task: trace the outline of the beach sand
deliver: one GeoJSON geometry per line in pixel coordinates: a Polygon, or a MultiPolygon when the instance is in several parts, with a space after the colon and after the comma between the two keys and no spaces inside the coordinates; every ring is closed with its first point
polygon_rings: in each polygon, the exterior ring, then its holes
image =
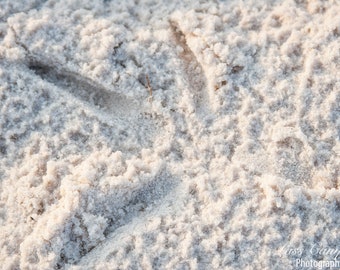
{"type": "Polygon", "coordinates": [[[0,0],[0,269],[282,269],[306,269],[306,263],[338,263],[340,269],[340,15],[340,2],[335,0],[227,1],[183,1],[129,0],[125,1],[29,0],[18,1],[0,0]]]}

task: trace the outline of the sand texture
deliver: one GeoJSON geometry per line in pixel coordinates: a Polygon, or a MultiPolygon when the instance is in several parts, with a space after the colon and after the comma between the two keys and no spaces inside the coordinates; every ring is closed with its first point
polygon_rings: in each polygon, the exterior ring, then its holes
{"type": "Polygon", "coordinates": [[[316,261],[340,261],[340,4],[338,0],[196,1],[129,0],[125,1],[31,0],[0,0],[0,269],[40,270],[59,269],[81,270],[86,269],[308,269],[298,265],[297,260],[316,261]]]}

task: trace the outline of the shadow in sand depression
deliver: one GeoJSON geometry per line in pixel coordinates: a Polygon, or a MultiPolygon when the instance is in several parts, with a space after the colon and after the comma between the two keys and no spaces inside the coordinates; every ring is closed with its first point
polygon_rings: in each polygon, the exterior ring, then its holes
{"type": "Polygon", "coordinates": [[[29,69],[33,71],[36,75],[40,76],[43,80],[47,81],[72,94],[77,98],[82,100],[96,108],[99,108],[106,113],[122,117],[132,116],[133,113],[138,109],[139,105],[136,101],[129,99],[121,94],[113,91],[110,91],[97,83],[89,79],[72,72],[59,69],[35,60],[31,60],[29,63],[29,69]]]}

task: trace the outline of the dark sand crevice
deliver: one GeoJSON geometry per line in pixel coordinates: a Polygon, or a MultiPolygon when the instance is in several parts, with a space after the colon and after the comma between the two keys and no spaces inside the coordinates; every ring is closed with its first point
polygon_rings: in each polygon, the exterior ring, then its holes
{"type": "Polygon", "coordinates": [[[129,117],[138,115],[142,109],[142,105],[135,100],[133,100],[124,95],[117,92],[112,89],[108,89],[99,83],[67,69],[57,63],[53,64],[45,57],[36,55],[30,51],[28,47],[23,43],[20,40],[14,28],[10,27],[15,37],[15,43],[26,51],[26,56],[25,63],[28,67],[32,71],[43,80],[53,84],[63,90],[71,94],[76,98],[81,100],[87,104],[100,111],[110,115],[114,115],[120,117],[129,117]]]}
{"type": "Polygon", "coordinates": [[[207,78],[202,67],[197,58],[193,52],[190,48],[187,43],[185,34],[181,31],[177,23],[178,22],[170,21],[170,27],[176,44],[182,48],[183,50],[179,55],[184,65],[183,69],[185,73],[190,89],[194,95],[194,102],[198,112],[205,111],[205,112],[210,111],[209,104],[209,99],[207,91],[207,78]]]}

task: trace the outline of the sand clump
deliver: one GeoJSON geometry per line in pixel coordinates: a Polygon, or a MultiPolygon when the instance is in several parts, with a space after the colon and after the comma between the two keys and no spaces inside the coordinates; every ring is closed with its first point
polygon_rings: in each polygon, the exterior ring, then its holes
{"type": "Polygon", "coordinates": [[[296,259],[320,261],[340,260],[334,253],[316,252],[317,248],[340,250],[340,180],[339,176],[340,160],[340,72],[340,6],[338,1],[174,1],[170,3],[161,1],[23,1],[19,4],[0,0],[0,258],[2,269],[300,269],[296,259]]]}

